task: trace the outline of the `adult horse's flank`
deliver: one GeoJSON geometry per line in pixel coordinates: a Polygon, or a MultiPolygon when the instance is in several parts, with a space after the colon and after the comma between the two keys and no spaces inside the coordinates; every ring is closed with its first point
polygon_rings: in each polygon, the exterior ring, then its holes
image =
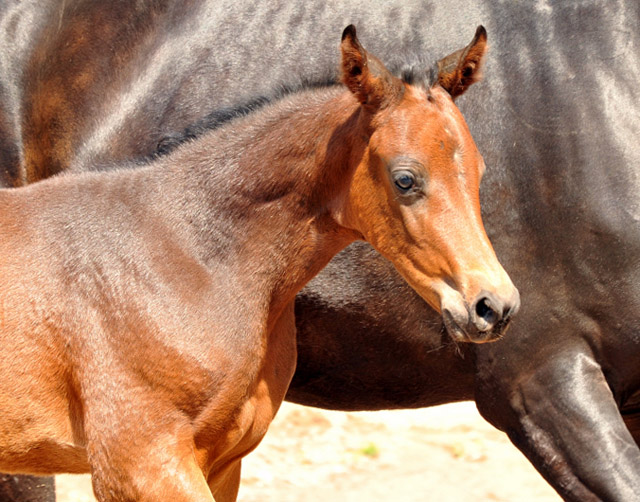
{"type": "Polygon", "coordinates": [[[92,471],[95,494],[100,501],[210,500],[231,501],[237,497],[241,458],[259,443],[285,394],[295,367],[296,350],[293,302],[296,292],[348,243],[363,237],[389,258],[425,300],[442,313],[453,337],[484,341],[500,336],[518,305],[518,293],[497,260],[481,225],[478,189],[484,163],[452,98],[474,82],[487,46],[483,28],[456,58],[456,64],[444,66],[433,87],[412,86],[398,79],[361,47],[351,26],[344,31],[341,48],[343,80],[347,87],[301,92],[179,148],[173,154],[145,167],[57,178],[0,193],[0,324],[1,356],[0,470],[41,474],[92,471]]]}

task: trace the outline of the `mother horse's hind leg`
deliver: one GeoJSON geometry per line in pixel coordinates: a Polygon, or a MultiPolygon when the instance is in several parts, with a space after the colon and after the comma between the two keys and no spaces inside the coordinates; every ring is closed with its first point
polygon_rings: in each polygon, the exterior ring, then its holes
{"type": "Polygon", "coordinates": [[[0,502],[56,502],[54,477],[40,477],[23,475],[19,475],[0,474],[0,502]]]}

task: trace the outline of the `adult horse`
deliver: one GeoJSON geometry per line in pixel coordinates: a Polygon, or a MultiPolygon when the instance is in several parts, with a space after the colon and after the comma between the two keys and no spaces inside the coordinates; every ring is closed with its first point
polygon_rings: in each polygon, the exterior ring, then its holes
{"type": "Polygon", "coordinates": [[[233,108],[269,94],[274,83],[292,86],[335,78],[334,35],[345,23],[357,22],[364,42],[394,70],[421,73],[434,59],[466,42],[466,26],[483,23],[493,40],[484,83],[458,101],[489,167],[481,188],[484,222],[499,256],[523,294],[523,307],[507,338],[489,347],[453,346],[441,333],[439,320],[366,246],[349,247],[298,298],[298,367],[288,399],[323,407],[353,409],[426,406],[474,398],[484,416],[507,434],[566,500],[632,500],[640,490],[640,460],[637,394],[640,387],[638,282],[640,241],[638,233],[637,142],[640,116],[639,3],[584,0],[569,3],[476,1],[422,2],[351,2],[190,2],[187,8],[168,2],[6,2],[2,5],[1,146],[5,183],[20,184],[66,168],[82,169],[87,158],[105,162],[152,153],[161,137],[181,130],[222,106],[233,108]],[[314,59],[295,51],[294,38],[322,48],[314,59]],[[244,23],[248,26],[239,37],[237,25],[244,23]]]}
{"type": "Polygon", "coordinates": [[[351,25],[341,35],[341,75],[346,86],[300,91],[204,135],[143,167],[60,176],[21,188],[0,190],[0,339],[5,350],[0,355],[0,470],[31,473],[90,472],[98,501],[236,501],[241,459],[259,443],[285,395],[296,365],[295,294],[341,250],[356,239],[365,239],[388,258],[424,300],[440,313],[452,339],[485,342],[502,336],[519,304],[518,293],[493,252],[480,220],[479,184],[485,165],[453,100],[477,79],[487,46],[483,27],[455,63],[443,66],[431,85],[412,85],[394,76],[361,46],[351,25]]]}

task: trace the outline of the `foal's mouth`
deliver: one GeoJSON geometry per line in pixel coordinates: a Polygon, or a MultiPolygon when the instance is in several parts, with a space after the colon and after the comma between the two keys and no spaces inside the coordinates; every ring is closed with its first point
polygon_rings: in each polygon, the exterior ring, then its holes
{"type": "Polygon", "coordinates": [[[479,330],[468,321],[463,328],[450,311],[444,310],[442,314],[443,326],[447,333],[455,342],[479,344],[496,342],[502,339],[505,335],[511,324],[511,317],[498,321],[491,329],[485,330],[479,330]]]}

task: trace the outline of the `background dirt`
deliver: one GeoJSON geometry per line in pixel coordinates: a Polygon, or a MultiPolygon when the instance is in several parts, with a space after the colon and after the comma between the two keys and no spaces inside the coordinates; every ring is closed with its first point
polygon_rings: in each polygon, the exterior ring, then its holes
{"type": "MultiPolygon", "coordinates": [[[[493,428],[480,417],[473,403],[461,403],[420,410],[355,413],[331,412],[284,403],[268,434],[257,450],[243,460],[243,479],[238,502],[317,502],[331,500],[346,502],[374,502],[392,500],[396,502],[432,501],[443,502],[461,501],[560,502],[560,498],[502,433],[493,428]]],[[[57,476],[58,502],[94,502],[89,476],[57,476]]]]}

